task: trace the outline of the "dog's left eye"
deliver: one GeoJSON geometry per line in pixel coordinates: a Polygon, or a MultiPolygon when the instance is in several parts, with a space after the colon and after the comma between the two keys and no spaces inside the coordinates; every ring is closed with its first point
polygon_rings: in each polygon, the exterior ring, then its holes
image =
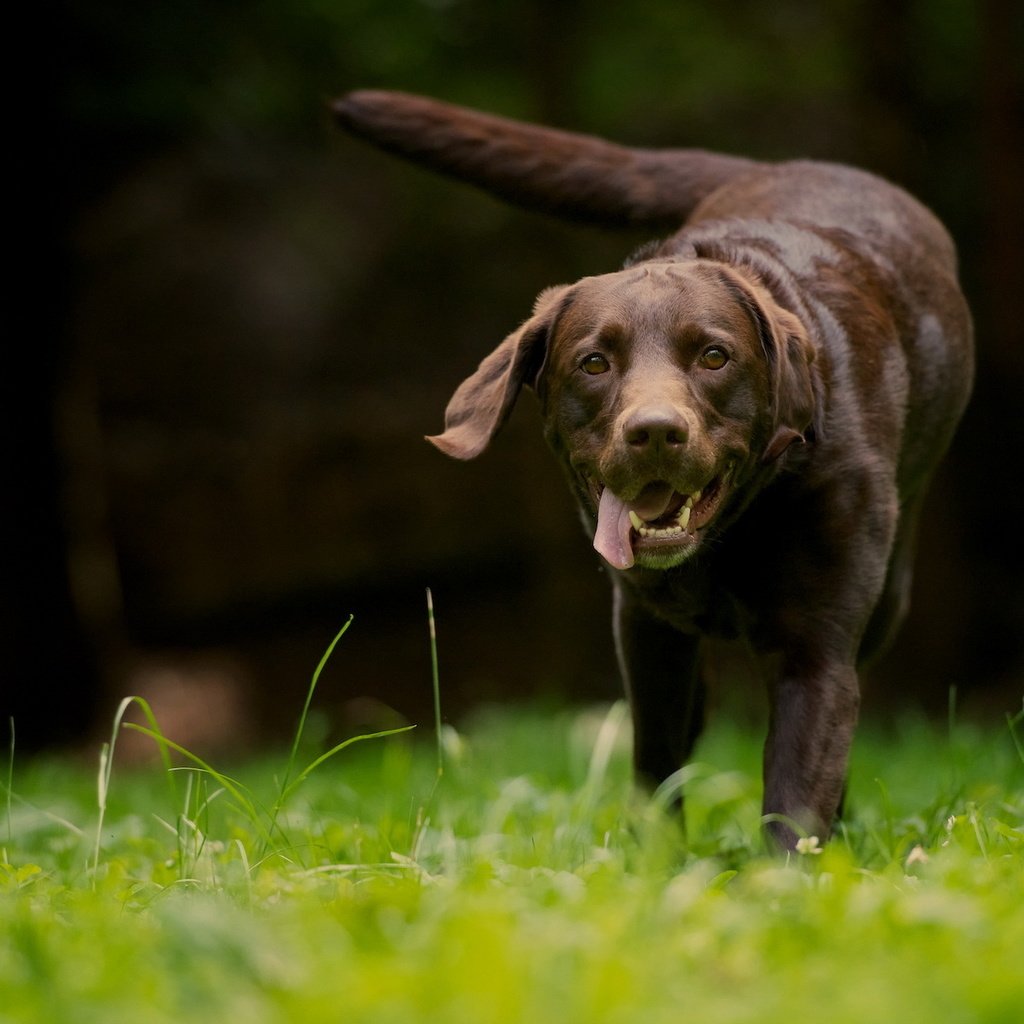
{"type": "Polygon", "coordinates": [[[596,375],[605,373],[610,369],[610,365],[607,359],[599,353],[591,353],[583,358],[580,364],[580,368],[586,373],[590,375],[596,375]]]}
{"type": "Polygon", "coordinates": [[[701,354],[701,365],[707,369],[718,370],[724,367],[729,362],[729,356],[725,349],[719,346],[710,346],[701,354]]]}

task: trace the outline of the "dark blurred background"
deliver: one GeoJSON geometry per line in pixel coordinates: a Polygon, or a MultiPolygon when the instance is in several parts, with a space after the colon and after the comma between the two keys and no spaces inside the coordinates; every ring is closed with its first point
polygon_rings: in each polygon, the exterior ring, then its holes
{"type": "MultiPolygon", "coordinates": [[[[5,516],[0,713],[15,718],[19,751],[92,738],[127,692],[149,695],[168,732],[204,748],[277,739],[292,728],[312,669],[336,629],[355,614],[317,696],[335,730],[429,715],[431,685],[424,589],[431,585],[437,610],[443,701],[452,718],[485,701],[552,694],[563,700],[616,695],[606,586],[527,400],[491,451],[475,464],[452,464],[421,440],[438,429],[450,390],[528,311],[541,287],[614,268],[643,238],[569,226],[519,211],[376,153],[336,132],[326,103],[352,87],[392,87],[645,146],[692,145],[766,158],[813,157],[856,163],[902,183],[936,210],[957,239],[979,339],[977,395],[931,498],[921,544],[914,610],[895,651],[870,682],[867,711],[888,715],[908,705],[943,712],[952,686],[965,712],[1013,710],[1024,691],[1021,466],[1022,328],[1022,6],[1014,0],[735,0],[728,4],[682,0],[297,0],[272,2],[83,0],[38,8],[29,68],[9,95],[18,186],[11,190],[14,328],[7,345],[5,516]]],[[[722,679],[743,665],[725,658],[722,679]]]]}

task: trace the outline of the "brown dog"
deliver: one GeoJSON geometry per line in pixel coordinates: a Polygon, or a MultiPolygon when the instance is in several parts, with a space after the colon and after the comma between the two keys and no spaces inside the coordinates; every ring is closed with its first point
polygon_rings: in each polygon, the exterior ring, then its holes
{"type": "Polygon", "coordinates": [[[766,164],[692,150],[634,151],[592,138],[530,126],[399,93],[356,92],[334,105],[340,123],[376,144],[535,209],[610,224],[684,224],[671,238],[643,249],[623,270],[544,291],[527,322],[502,342],[454,393],[436,447],[461,460],[479,455],[503,423],[524,384],[537,390],[548,441],[564,466],[597,550],[612,569],[616,644],[633,715],[635,766],[640,777],[657,784],[684,764],[703,724],[703,689],[697,665],[701,637],[745,635],[772,672],[770,729],[764,757],[766,831],[778,845],[792,848],[800,831],[826,835],[840,803],[859,701],[857,668],[883,650],[907,610],[915,527],[925,489],[967,402],[972,380],[972,329],[958,284],[954,245],[936,218],[905,192],[860,170],[814,162],[766,164]]]}

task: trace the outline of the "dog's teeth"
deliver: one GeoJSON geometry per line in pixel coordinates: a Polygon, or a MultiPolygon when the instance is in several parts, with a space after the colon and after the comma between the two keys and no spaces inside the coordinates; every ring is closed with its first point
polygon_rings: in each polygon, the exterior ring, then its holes
{"type": "Polygon", "coordinates": [[[629,515],[630,521],[634,529],[643,533],[644,527],[643,521],[635,511],[629,510],[629,515]]]}
{"type": "Polygon", "coordinates": [[[681,511],[678,517],[678,523],[680,530],[681,530],[687,527],[691,513],[691,507],[692,507],[688,501],[681,511]]]}
{"type": "Polygon", "coordinates": [[[642,538],[664,538],[672,536],[680,536],[683,532],[682,526],[670,526],[672,527],[659,528],[641,527],[638,532],[642,538]]]}
{"type": "Polygon", "coordinates": [[[694,504],[700,501],[702,494],[702,489],[694,492],[691,496],[694,504]]]}
{"type": "Polygon", "coordinates": [[[683,506],[688,509],[692,508],[694,504],[694,497],[692,496],[688,496],[683,506]]]}

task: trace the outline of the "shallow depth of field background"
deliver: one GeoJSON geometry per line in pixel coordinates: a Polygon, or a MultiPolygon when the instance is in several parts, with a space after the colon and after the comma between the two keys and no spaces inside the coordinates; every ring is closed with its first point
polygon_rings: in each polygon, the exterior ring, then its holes
{"type": "MultiPolygon", "coordinates": [[[[436,0],[123,3],[77,0],[40,28],[40,62],[14,106],[33,140],[15,154],[26,168],[27,196],[9,195],[17,230],[15,299],[27,315],[8,344],[12,398],[4,404],[13,445],[3,503],[8,511],[0,658],[0,714],[15,718],[19,749],[91,739],[126,692],[150,696],[166,730],[202,749],[283,737],[325,643],[352,612],[357,617],[320,690],[337,731],[424,717],[431,704],[424,587],[435,592],[445,712],[546,693],[582,700],[615,696],[606,581],[541,437],[529,396],[491,451],[473,465],[452,464],[421,439],[439,428],[449,392],[526,313],[541,287],[615,268],[645,236],[615,235],[522,213],[343,138],[326,113],[329,99],[355,86],[398,88],[644,146],[693,145],[767,158],[810,157],[852,162],[901,182],[938,212],[956,237],[979,338],[977,395],[932,495],[921,542],[914,610],[896,649],[869,683],[867,713],[883,715],[908,704],[942,711],[953,686],[964,709],[1013,709],[1023,686],[1024,595],[1019,470],[1024,360],[1021,325],[1021,9],[1010,0],[928,0],[737,3],[436,0]]],[[[757,706],[740,655],[722,650],[713,667],[720,702],[757,706]]]]}

